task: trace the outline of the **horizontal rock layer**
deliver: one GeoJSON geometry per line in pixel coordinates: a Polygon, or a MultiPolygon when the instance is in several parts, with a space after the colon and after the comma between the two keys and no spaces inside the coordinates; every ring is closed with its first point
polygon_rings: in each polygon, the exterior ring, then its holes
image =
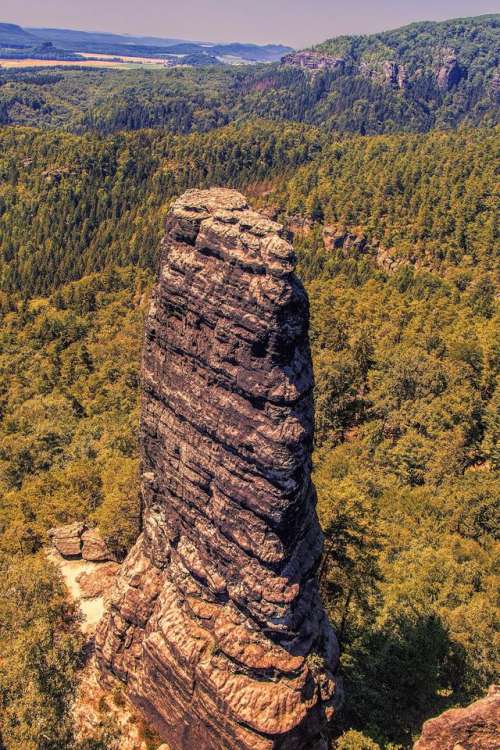
{"type": "Polygon", "coordinates": [[[99,666],[127,683],[129,695],[153,721],[173,750],[254,750],[323,748],[325,728],[339,699],[336,641],[320,602],[315,574],[323,546],[310,474],[313,431],[312,370],[308,338],[308,304],[306,294],[293,273],[295,258],[280,225],[250,210],[243,196],[233,191],[216,189],[187,192],[169,212],[159,275],[146,324],[142,371],[143,397],[141,422],[143,533],[120,570],[109,616],[101,623],[96,642],[99,666]]]}

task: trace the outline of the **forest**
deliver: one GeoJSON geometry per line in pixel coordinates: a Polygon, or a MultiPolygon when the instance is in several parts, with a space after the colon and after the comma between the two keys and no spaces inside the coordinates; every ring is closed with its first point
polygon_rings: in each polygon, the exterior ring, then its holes
{"type": "MultiPolygon", "coordinates": [[[[168,201],[190,187],[220,184],[243,189],[253,197],[255,204],[273,206],[283,221],[299,215],[321,224],[333,224],[362,230],[373,244],[393,248],[400,260],[425,260],[430,271],[464,276],[464,285],[494,269],[498,193],[493,189],[499,130],[479,129],[425,134],[349,138],[325,136],[320,130],[291,122],[284,127],[268,121],[256,121],[183,137],[156,130],[122,133],[104,138],[93,135],[78,136],[20,128],[6,128],[0,131],[0,289],[7,294],[43,295],[63,283],[116,263],[154,269],[163,216],[168,208],[168,201]]],[[[332,259],[325,255],[316,257],[317,269],[332,259]]]]}
{"type": "MultiPolygon", "coordinates": [[[[424,721],[448,707],[462,705],[483,694],[498,673],[498,487],[499,451],[498,198],[496,172],[500,142],[491,111],[473,103],[465,115],[454,115],[458,92],[443,97],[448,127],[437,110],[424,122],[412,103],[401,105],[400,94],[386,89],[381,107],[396,100],[402,117],[373,124],[376,82],[359,83],[368,106],[363,116],[355,101],[334,111],[318,93],[325,79],[271,66],[265,70],[173,71],[170,78],[144,73],[62,71],[0,73],[0,108],[6,124],[0,129],[0,532],[0,749],[5,750],[111,750],[112,731],[83,744],[74,737],[70,708],[83,655],[78,610],[67,601],[61,579],[44,557],[48,528],[81,519],[92,520],[121,559],[139,534],[138,466],[139,370],[143,322],[156,269],[164,219],[173,198],[189,187],[219,184],[240,189],[255,207],[269,211],[293,234],[299,273],[310,295],[316,414],[314,469],[320,519],[326,538],[321,592],[340,641],[347,701],[331,736],[334,750],[409,750],[424,721]],[[332,244],[331,236],[362,237],[362,242],[332,244]]],[[[373,47],[356,41],[353,54],[366,55],[373,47]]],[[[462,84],[485,90],[480,74],[462,84]]],[[[345,84],[325,73],[334,91],[345,84]]],[[[380,38],[380,44],[395,45],[398,39],[380,38]]]]}

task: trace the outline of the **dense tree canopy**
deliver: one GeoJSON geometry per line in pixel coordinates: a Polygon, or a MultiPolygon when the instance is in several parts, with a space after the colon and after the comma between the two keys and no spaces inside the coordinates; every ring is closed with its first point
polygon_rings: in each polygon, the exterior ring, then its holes
{"type": "MultiPolygon", "coordinates": [[[[7,292],[45,293],[63,283],[114,264],[132,264],[154,270],[163,217],[169,200],[188,187],[221,184],[244,189],[263,203],[271,203],[285,216],[297,213],[352,228],[362,228],[371,242],[396,249],[398,257],[439,270],[459,267],[463,285],[467,287],[478,264],[487,272],[492,269],[498,232],[494,186],[495,157],[498,150],[498,131],[481,130],[431,134],[423,136],[405,135],[332,139],[314,128],[291,124],[280,126],[263,120],[239,126],[232,125],[206,134],[182,137],[151,130],[106,137],[65,135],[21,128],[7,128],[0,132],[0,288],[7,292]]],[[[333,256],[322,259],[331,264],[333,256]]]]}
{"type": "Polygon", "coordinates": [[[317,131],[298,125],[278,126],[259,121],[253,124],[234,126],[206,134],[183,138],[152,130],[106,138],[42,133],[36,130],[10,128],[0,131],[0,288],[25,294],[44,293],[65,282],[115,263],[154,268],[162,221],[168,200],[189,187],[218,184],[239,187],[268,180],[277,175],[289,173],[319,150],[317,131]]]}

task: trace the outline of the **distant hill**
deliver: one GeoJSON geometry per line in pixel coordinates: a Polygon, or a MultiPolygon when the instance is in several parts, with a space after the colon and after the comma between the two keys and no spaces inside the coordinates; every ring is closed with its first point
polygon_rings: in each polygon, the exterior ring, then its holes
{"type": "Polygon", "coordinates": [[[443,48],[452,48],[462,59],[464,63],[470,63],[479,55],[494,57],[498,63],[499,46],[500,14],[490,14],[480,16],[454,19],[438,22],[417,22],[397,29],[369,35],[357,36],[342,36],[329,39],[313,48],[318,51],[340,56],[358,63],[370,63],[388,59],[407,65],[412,72],[436,59],[443,48]]]}
{"type": "Polygon", "coordinates": [[[127,35],[119,34],[108,32],[96,32],[66,29],[28,27],[26,31],[40,39],[52,41],[62,47],[95,44],[99,45],[106,44],[111,44],[149,46],[158,46],[162,47],[174,45],[185,41],[181,39],[127,35]]]}
{"type": "MultiPolygon", "coordinates": [[[[313,48],[285,56],[273,84],[270,106],[290,109],[289,102],[297,101],[295,118],[317,123],[326,122],[334,129],[366,133],[454,127],[460,123],[471,125],[494,125],[498,123],[500,96],[500,14],[454,19],[449,21],[416,23],[391,31],[365,36],[343,36],[327,40],[313,48]],[[286,89],[286,99],[281,94],[281,89],[286,89]],[[290,94],[291,88],[297,92],[295,97],[290,94]]],[[[260,108],[264,104],[262,95],[259,91],[260,108]]]]}
{"type": "Polygon", "coordinates": [[[74,71],[0,71],[0,123],[66,128],[78,132],[92,129],[102,133],[158,127],[181,133],[209,130],[236,120],[257,116],[276,121],[300,121],[335,131],[368,135],[377,133],[416,132],[459,127],[492,126],[499,124],[500,102],[500,15],[494,15],[436,23],[422,23],[366,37],[338,37],[311,49],[282,56],[282,61],[266,65],[224,66],[220,62],[268,62],[281,48],[276,45],[203,45],[197,42],[181,42],[168,47],[119,45],[117,56],[144,50],[149,57],[161,55],[170,65],[183,64],[191,66],[156,70],[74,71]]]}
{"type": "Polygon", "coordinates": [[[236,43],[213,45],[185,42],[169,47],[168,54],[192,55],[207,54],[222,58],[227,57],[232,57],[251,62],[275,62],[281,59],[282,56],[291,51],[291,48],[285,47],[281,45],[260,45],[236,43]]]}
{"type": "Polygon", "coordinates": [[[80,55],[71,51],[57,48],[50,42],[41,42],[32,46],[18,46],[14,47],[8,46],[4,47],[0,46],[0,60],[20,60],[27,59],[31,60],[64,61],[73,61],[77,62],[85,59],[80,55]]]}
{"type": "Polygon", "coordinates": [[[421,95],[434,86],[447,92],[466,79],[476,84],[481,80],[498,78],[498,68],[500,56],[500,13],[476,17],[455,19],[442,22],[426,22],[414,23],[395,30],[364,36],[342,36],[330,39],[308,50],[285,57],[284,63],[314,70],[334,70],[338,73],[361,77],[404,90],[412,88],[421,95]]]}
{"type": "Polygon", "coordinates": [[[0,23],[0,47],[6,47],[10,46],[15,47],[33,46],[39,42],[36,36],[25,30],[21,27],[17,25],[8,23],[0,23]]]}
{"type": "Polygon", "coordinates": [[[168,54],[190,56],[209,55],[223,61],[228,58],[250,63],[279,61],[281,57],[291,52],[291,48],[281,45],[261,45],[237,43],[222,44],[157,37],[125,35],[102,32],[91,32],[67,29],[41,28],[29,28],[25,30],[15,27],[28,35],[24,46],[32,46],[34,37],[45,42],[50,42],[59,48],[74,52],[80,52],[119,55],[137,55],[147,57],[158,57],[168,54]]]}

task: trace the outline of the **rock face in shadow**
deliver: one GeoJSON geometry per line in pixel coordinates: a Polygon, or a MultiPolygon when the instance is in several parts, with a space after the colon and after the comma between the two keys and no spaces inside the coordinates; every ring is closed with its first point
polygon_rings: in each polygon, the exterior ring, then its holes
{"type": "Polygon", "coordinates": [[[172,750],[298,750],[326,748],[325,729],[341,696],[336,673],[338,645],[320,602],[316,577],[322,544],[310,474],[313,431],[312,369],[308,338],[308,301],[303,288],[293,273],[295,258],[280,225],[250,210],[243,195],[229,190],[188,191],[170,209],[159,274],[146,324],[142,371],[143,395],[141,424],[143,533],[122,566],[108,616],[101,622],[95,650],[103,674],[111,673],[127,683],[127,693],[155,725],[172,750]]]}
{"type": "Polygon", "coordinates": [[[421,737],[414,746],[414,750],[498,750],[500,743],[500,686],[492,685],[486,697],[464,708],[452,709],[447,711],[435,718],[425,722],[421,737]]]}
{"type": "Polygon", "coordinates": [[[458,84],[465,75],[466,71],[460,65],[453,49],[446,48],[441,51],[441,60],[436,72],[436,78],[438,87],[444,91],[448,91],[458,84]]]}

